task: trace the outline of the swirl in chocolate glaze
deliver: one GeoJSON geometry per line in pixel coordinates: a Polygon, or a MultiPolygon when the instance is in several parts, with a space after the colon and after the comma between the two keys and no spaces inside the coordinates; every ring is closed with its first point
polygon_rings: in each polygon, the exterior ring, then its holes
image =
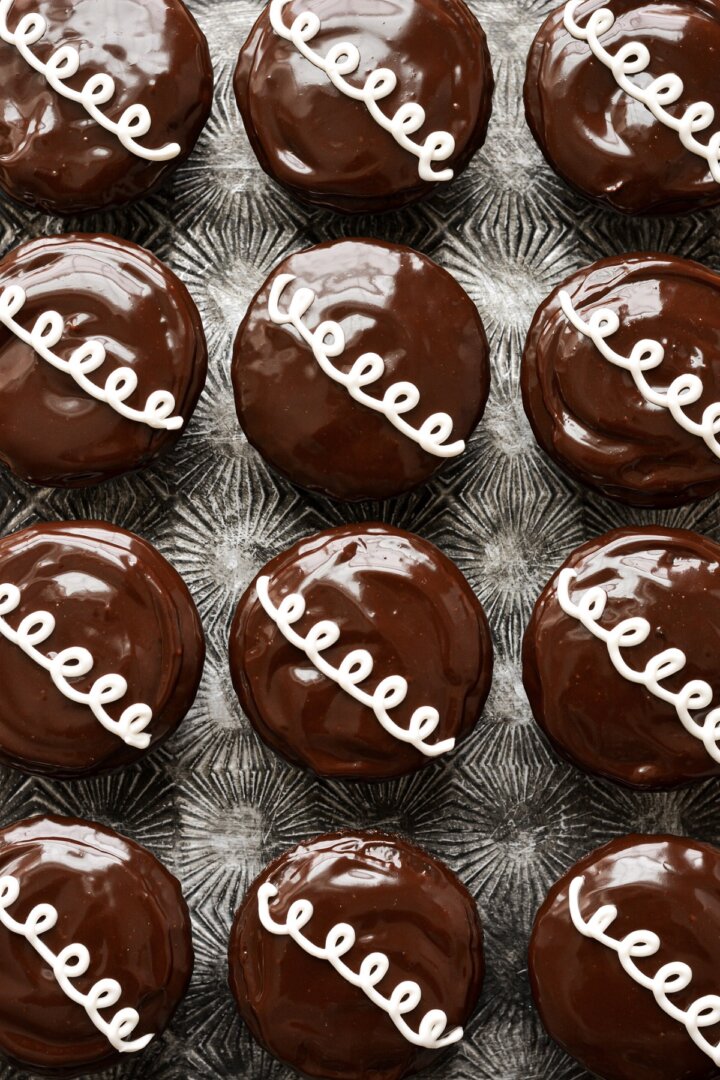
{"type": "Polygon", "coordinates": [[[371,833],[337,833],[317,838],[288,852],[267,867],[251,887],[235,917],[229,947],[230,983],[242,1016],[254,1036],[281,1060],[307,1076],[338,1080],[399,1080],[431,1065],[443,1047],[457,1041],[478,1000],[484,970],[481,927],[474,901],[454,874],[438,860],[397,837],[371,833]]]}

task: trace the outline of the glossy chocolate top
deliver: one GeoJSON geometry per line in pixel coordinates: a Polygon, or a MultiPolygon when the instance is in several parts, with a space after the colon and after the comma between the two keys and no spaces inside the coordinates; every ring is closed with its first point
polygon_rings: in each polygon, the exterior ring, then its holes
{"type": "Polygon", "coordinates": [[[257,731],[278,753],[325,776],[374,780],[408,773],[435,760],[433,745],[466,736],[476,724],[491,685],[492,644],[485,614],[468,583],[456,566],[431,544],[411,534],[380,524],[342,526],[310,537],[268,563],[240,601],[231,629],[230,658],[233,680],[241,702],[257,731]],[[407,682],[407,694],[384,708],[358,700],[333,677],[323,673],[304,647],[292,642],[262,604],[257,591],[265,578],[271,605],[276,609],[293,594],[302,598],[306,609],[289,630],[305,640],[318,622],[333,621],[339,630],[336,643],[320,650],[320,660],[336,669],[356,650],[366,650],[372,662],[364,679],[356,684],[360,691],[379,700],[378,686],[391,676],[407,682]],[[417,711],[438,710],[438,724],[423,739],[424,750],[387,729],[378,716],[378,709],[407,735],[417,711]]]}
{"type": "Polygon", "coordinates": [[[710,445],[696,430],[707,408],[720,403],[720,276],[696,263],[665,255],[633,254],[605,259],[571,277],[554,291],[537,311],[526,342],[521,381],[525,408],[540,446],[572,475],[609,496],[637,505],[670,506],[703,498],[720,489],[720,443],[711,438],[710,445]],[[654,340],[665,352],[660,364],[635,375],[605,357],[592,337],[574,327],[561,305],[560,292],[565,291],[579,319],[587,325],[606,310],[616,317],[620,326],[601,343],[627,362],[643,341],[654,340]],[[665,396],[676,379],[699,379],[703,390],[694,402],[682,406],[680,422],[667,407],[653,401],[653,391],[665,396]]]}
{"type": "Polygon", "coordinates": [[[720,546],[712,540],[689,531],[654,527],[643,530],[629,528],[612,531],[579,547],[563,565],[576,573],[567,586],[570,599],[576,606],[589,599],[589,590],[600,587],[607,597],[604,611],[595,626],[608,631],[629,619],[646,621],[644,640],[619,646],[620,659],[635,672],[645,672],[651,660],[668,650],[681,651],[674,672],[658,673],[657,690],[676,695],[691,681],[703,680],[708,686],[706,704],[689,698],[689,720],[701,728],[706,723],[707,749],[701,733],[686,729],[675,703],[665,700],[643,683],[631,681],[614,666],[608,644],[561,606],[561,570],[553,577],[538,600],[524,638],[524,681],[535,718],[556,749],[583,769],[637,788],[668,787],[720,774],[720,753],[710,712],[720,704],[720,546]]]}
{"type": "Polygon", "coordinates": [[[56,213],[69,214],[113,207],[150,192],[190,154],[210,112],[213,83],[212,68],[206,38],[181,0],[76,0],[66,4],[53,0],[13,0],[7,19],[7,31],[15,35],[22,19],[35,13],[45,20],[46,30],[37,43],[26,47],[35,59],[46,65],[59,48],[69,46],[79,53],[78,72],[62,82],[66,88],[80,93],[90,79],[104,74],[114,80],[115,92],[106,103],[95,106],[116,125],[128,108],[146,107],[152,120],[148,133],[134,136],[141,147],[156,151],[176,143],[180,152],[166,161],[148,161],[126,148],[115,132],[106,130],[77,100],[69,100],[29,63],[16,46],[0,39],[0,69],[3,75],[0,109],[0,185],[13,199],[56,213]]]}
{"type": "MultiPolygon", "coordinates": [[[[649,108],[623,89],[610,68],[592,53],[589,43],[570,34],[564,24],[564,3],[543,24],[530,51],[525,88],[525,102],[529,125],[549,163],[567,182],[587,196],[628,214],[675,213],[720,203],[720,184],[714,179],[707,159],[685,148],[677,131],[656,117],[649,108]]],[[[713,0],[585,0],[575,10],[576,25],[585,32],[591,14],[607,7],[616,18],[614,26],[598,38],[599,43],[613,58],[625,46],[645,47],[650,54],[646,69],[623,76],[643,91],[656,78],[674,74],[684,83],[676,103],[665,103],[665,111],[678,121],[694,103],[708,102],[720,116],[720,96],[715,59],[720,49],[720,4],[713,0]]],[[[694,138],[706,147],[718,129],[717,117],[708,126],[695,128],[694,138]]]]}
{"type": "Polygon", "coordinates": [[[431,1064],[440,1051],[413,1045],[397,1028],[386,1011],[324,959],[311,956],[293,937],[276,935],[264,927],[259,914],[259,889],[268,882],[278,891],[267,907],[273,922],[286,923],[292,903],[310,901],[314,911],[301,932],[314,944],[324,948],[328,932],[339,923],[346,923],[355,933],[355,944],[341,959],[356,974],[371,953],[383,953],[389,962],[386,976],[376,984],[377,992],[387,999],[401,982],[415,981],[422,995],[416,1008],[403,1014],[404,1022],[417,1033],[423,1018],[430,1010],[442,1010],[447,1019],[446,1032],[466,1024],[477,1003],[484,973],[481,926],[474,901],[460,881],[442,863],[399,838],[370,833],[324,835],[289,852],[266,868],[250,889],[235,917],[230,943],[230,983],[241,1014],[254,1036],[282,1061],[306,1075],[334,1080],[399,1080],[431,1064]]]}
{"type": "Polygon", "coordinates": [[[177,572],[149,543],[128,532],[100,522],[55,522],[33,526],[0,540],[0,666],[0,761],[28,772],[64,778],[80,777],[124,766],[141,757],[147,747],[137,744],[98,718],[98,710],[117,723],[137,704],[149,708],[153,716],[138,734],[152,748],[169,735],[189,710],[199,685],[205,650],[201,623],[190,594],[177,572]],[[84,674],[74,676],[71,656],[54,673],[28,651],[34,648],[45,661],[69,650],[87,650],[84,674]],[[32,635],[42,611],[52,617],[54,625],[36,639],[32,635]],[[113,674],[128,683],[113,694],[97,685],[113,674]],[[98,696],[94,707],[87,699],[94,685],[98,696]],[[55,680],[64,672],[65,690],[55,680]],[[73,700],[73,692],[84,699],[73,700]]]}
{"type": "Polygon", "coordinates": [[[344,240],[323,244],[290,256],[278,265],[253,300],[238,333],[234,349],[233,379],[238,417],[251,443],[277,468],[297,484],[341,499],[387,498],[416,486],[458,455],[483,414],[489,390],[488,343],[475,305],[453,277],[426,257],[405,247],[368,240],[344,240]],[[271,315],[273,292],[283,276],[290,278],[278,299],[276,317],[289,318],[292,304],[302,297],[301,290],[311,290],[314,298],[301,321],[311,334],[330,319],[339,327],[343,340],[327,362],[344,377],[369,353],[377,354],[385,367],[380,377],[359,385],[360,392],[380,403],[397,383],[412,383],[419,397],[417,406],[399,414],[399,421],[414,429],[407,434],[384,413],[352,396],[349,388],[323,369],[315,354],[331,339],[311,345],[293,324],[274,321],[271,315]],[[452,429],[436,452],[423,448],[417,434],[428,420],[441,412],[449,416],[452,429]],[[443,454],[454,445],[452,458],[443,454]]]}
{"type": "MultiPolygon", "coordinates": [[[[349,213],[381,211],[416,201],[434,191],[438,182],[419,176],[419,158],[403,146],[374,118],[363,100],[357,100],[337,88],[326,73],[272,27],[269,5],[260,16],[241,51],[235,77],[235,91],[247,134],[263,169],[300,199],[349,213]]],[[[420,145],[439,130],[455,138],[455,148],[449,158],[432,162],[432,172],[452,169],[457,176],[483,144],[490,115],[494,83],[484,30],[462,0],[289,0],[278,15],[289,29],[301,15],[320,19],[320,31],[305,44],[322,58],[342,42],[359,51],[359,63],[342,77],[360,92],[373,71],[388,69],[397,81],[391,93],[375,99],[373,107],[390,119],[414,102],[426,115],[420,126],[407,126],[405,137],[420,145]]]]}
{"type": "Polygon", "coordinates": [[[91,484],[147,465],[174,445],[187,426],[205,382],[208,354],[200,316],[190,295],[180,280],[153,255],[132,243],[109,236],[76,234],[35,240],[23,244],[0,261],[0,460],[22,479],[38,485],[71,487],[91,484]],[[95,342],[105,350],[105,361],[75,377],[40,354],[36,343],[23,340],[49,311],[58,313],[63,323],[58,342],[48,349],[65,366],[77,349],[95,342]],[[165,426],[126,416],[112,402],[97,399],[95,392],[106,394],[109,380],[119,380],[120,406],[145,414],[149,399],[160,391],[174,398],[165,426]],[[26,301],[13,316],[2,306],[16,286],[23,290],[26,301]],[[120,368],[132,372],[138,384],[129,396],[123,392],[120,368]],[[81,379],[91,382],[96,390],[86,388],[81,379]]]}
{"type": "MultiPolygon", "coordinates": [[[[578,903],[581,918],[587,922],[604,904],[616,907],[616,917],[605,932],[618,941],[633,931],[647,931],[659,937],[659,949],[630,959],[645,976],[652,979],[663,964],[686,964],[693,972],[688,987],[667,994],[668,1003],[685,1012],[700,996],[720,994],[720,852],[712,846],[677,836],[635,836],[617,839],[584,858],[554,885],[538,914],[531,939],[529,961],[533,995],[547,1032],[570,1054],[601,1080],[715,1080],[717,1069],[710,1057],[693,1042],[684,1023],[665,1013],[652,994],[621,966],[619,954],[611,947],[581,933],[574,925],[569,904],[570,882],[582,877],[578,903]]],[[[715,1046],[720,1038],[718,1024],[699,1029],[702,1036],[715,1046]]]]}
{"type": "Polygon", "coordinates": [[[86,973],[67,977],[72,990],[87,996],[98,981],[113,979],[122,989],[117,1001],[99,1009],[97,1015],[109,1025],[121,1009],[133,1009],[140,1015],[136,1026],[122,1040],[129,1045],[149,1034],[159,1039],[185,993],[193,966],[190,917],[177,880],[150,852],[108,828],[72,818],[38,817],[7,826],[0,835],[0,1052],[20,1068],[43,1075],[74,1076],[98,1071],[121,1061],[136,1061],[142,1049],[118,1051],[80,1002],[71,1000],[46,957],[42,956],[20,928],[8,928],[6,919],[25,924],[35,906],[50,904],[57,912],[56,924],[37,934],[40,945],[56,956],[70,945],[83,944],[90,955],[86,973]],[[10,904],[1,882],[8,877],[16,879],[18,898],[10,904]]]}

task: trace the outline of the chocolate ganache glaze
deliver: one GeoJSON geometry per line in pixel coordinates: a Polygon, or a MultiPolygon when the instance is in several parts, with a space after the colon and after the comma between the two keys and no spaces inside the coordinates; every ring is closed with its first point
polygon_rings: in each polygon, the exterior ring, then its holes
{"type": "Polygon", "coordinates": [[[336,527],[307,539],[275,558],[262,570],[240,601],[231,629],[230,660],[233,681],[243,707],[260,736],[276,751],[324,776],[374,780],[411,773],[449,751],[475,727],[492,682],[492,640],[481,605],[460,570],[435,547],[417,536],[380,524],[336,527]]]}
{"type": "Polygon", "coordinates": [[[76,234],[35,240],[22,245],[0,261],[0,460],[24,481],[45,486],[76,487],[94,483],[149,464],[175,444],[189,422],[206,379],[207,349],[200,316],[190,295],[180,280],[150,253],[132,243],[109,236],[76,234]]]}
{"type": "Polygon", "coordinates": [[[477,308],[462,288],[445,270],[414,250],[374,240],[332,241],[292,255],[278,265],[252,301],[236,338],[232,373],[238,417],[249,440],[270,463],[297,484],[341,499],[388,498],[427,481],[446,461],[458,457],[483,414],[489,390],[488,342],[477,308]]]}
{"type": "Polygon", "coordinates": [[[190,154],[209,114],[213,87],[212,67],[206,38],[181,0],[73,0],[68,4],[51,0],[0,0],[0,67],[3,93],[0,102],[0,185],[13,199],[54,213],[71,214],[113,207],[150,192],[190,154]]]}
{"type": "Polygon", "coordinates": [[[161,1035],[185,993],[193,965],[189,913],[177,881],[149,851],[104,826],[69,818],[37,817],[5,827],[0,836],[0,1053],[21,1069],[48,1076],[78,1076],[136,1059],[146,1044],[161,1035]]]}
{"type": "Polygon", "coordinates": [[[552,889],[537,915],[530,944],[529,965],[533,995],[547,1032],[588,1070],[603,1080],[716,1080],[720,1060],[720,850],[680,836],[633,836],[616,839],[579,861],[552,889]]]}
{"type": "Polygon", "coordinates": [[[712,206],[720,202],[720,148],[716,134],[720,128],[720,97],[716,58],[720,50],[720,2],[713,0],[574,0],[559,7],[543,24],[530,51],[525,88],[525,104],[529,125],[544,155],[561,177],[586,196],[628,214],[674,213],[712,206]]]}
{"type": "Polygon", "coordinates": [[[637,788],[668,787],[720,774],[720,544],[690,531],[653,527],[642,530],[629,528],[612,531],[579,547],[547,585],[537,603],[525,635],[523,651],[524,680],[534,717],[555,748],[582,769],[637,788]]]}
{"type": "Polygon", "coordinates": [[[260,16],[241,51],[235,76],[235,91],[248,137],[264,171],[300,199],[344,212],[373,212],[399,207],[421,199],[462,171],[484,142],[491,111],[494,82],[484,31],[463,0],[272,0],[260,16]]]}
{"type": "Polygon", "coordinates": [[[457,1043],[479,997],[484,971],[481,926],[474,900],[453,873],[438,860],[397,837],[368,833],[337,833],[305,843],[271,863],[251,887],[235,917],[229,948],[230,984],[242,1016],[254,1036],[278,1058],[307,1076],[339,1080],[399,1080],[430,1065],[445,1046],[457,1043]],[[416,1006],[407,1009],[406,994],[416,1006]],[[325,955],[329,946],[333,962],[325,955]]]}
{"type": "Polygon", "coordinates": [[[607,495],[637,505],[670,506],[698,500],[720,490],[720,443],[716,435],[720,410],[720,276],[698,264],[668,255],[634,254],[607,258],[575,274],[552,292],[536,312],[525,347],[521,380],[525,408],[539,444],[566,472],[607,495]]]}
{"type": "Polygon", "coordinates": [[[0,540],[0,761],[28,772],[64,778],[80,777],[128,765],[169,736],[190,709],[201,678],[205,648],[201,624],[193,600],[179,575],[150,544],[129,532],[101,522],[56,522],[32,526],[0,540]]]}

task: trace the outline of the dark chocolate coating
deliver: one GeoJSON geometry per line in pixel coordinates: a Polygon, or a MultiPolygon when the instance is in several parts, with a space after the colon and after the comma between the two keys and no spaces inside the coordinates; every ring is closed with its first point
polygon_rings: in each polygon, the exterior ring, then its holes
{"type": "MultiPolygon", "coordinates": [[[[525,87],[525,104],[528,123],[539,146],[551,166],[567,182],[586,197],[627,214],[668,214],[710,207],[720,202],[720,185],[713,178],[706,160],[683,147],[678,133],[655,118],[649,109],[622,90],[609,68],[593,55],[587,42],[576,39],[563,27],[564,3],[543,24],[530,50],[525,87]]],[[[615,27],[599,39],[612,56],[628,42],[647,46],[652,60],[645,73],[628,77],[640,87],[646,87],[652,79],[672,72],[682,79],[685,90],[678,103],[667,107],[673,115],[681,118],[689,104],[708,101],[720,116],[720,90],[718,86],[716,57],[720,51],[720,3],[716,0],[585,0],[577,10],[576,21],[583,29],[592,12],[607,7],[616,17],[615,27]]],[[[706,144],[718,127],[716,122],[695,137],[706,144]]]]}
{"type": "MultiPolygon", "coordinates": [[[[55,632],[36,648],[47,656],[75,646],[88,649],[95,661],[90,673],[70,683],[85,694],[100,676],[116,673],[127,679],[127,694],[105,709],[116,720],[126,707],[140,702],[151,707],[154,716],[145,730],[151,737],[150,750],[173,732],[194,701],[202,672],[205,650],[201,621],[189,592],[177,572],[148,542],[124,530],[99,522],[55,522],[32,526],[0,540],[0,584],[10,583],[21,590],[21,605],[3,618],[15,631],[26,616],[44,610],[55,616],[55,632]]],[[[131,746],[100,723],[86,704],[70,700],[54,684],[50,675],[18,646],[0,633],[0,762],[29,772],[63,778],[77,778],[129,765],[149,751],[131,746]]]]}
{"type": "Polygon", "coordinates": [[[8,19],[9,30],[14,33],[22,16],[36,12],[45,18],[48,30],[31,51],[45,64],[60,46],[70,45],[80,52],[79,71],[65,85],[80,92],[89,78],[101,72],[115,79],[116,93],[101,109],[114,123],[129,106],[144,105],[152,115],[152,128],[137,142],[149,149],[156,149],[178,142],[181,153],[168,161],[151,162],[126,149],[116,135],[96,122],[80,103],[68,100],[51,87],[44,75],[34,70],[15,47],[0,40],[0,66],[3,92],[0,102],[0,186],[11,198],[53,213],[72,214],[104,209],[126,203],[155,189],[191,152],[210,112],[214,82],[207,40],[182,0],[73,0],[72,4],[49,0],[14,0],[8,19]]]}
{"type": "Polygon", "coordinates": [[[488,342],[475,304],[450,274],[413,249],[371,240],[344,240],[323,244],[290,256],[278,265],[252,301],[236,338],[232,373],[238,417],[249,440],[269,462],[296,484],[343,500],[386,499],[423,483],[449,460],[428,452],[382,414],[352,398],[348,390],[323,371],[309,346],[294,327],[271,322],[268,306],[272,285],[282,273],[295,276],[280,298],[279,309],[285,313],[298,289],[310,288],[317,296],[303,320],[311,332],[328,319],[340,324],[346,339],[346,351],[331,362],[344,373],[365,353],[375,352],[385,360],[385,374],[363,391],[379,401],[393,383],[409,381],[420,390],[417,407],[403,414],[403,419],[417,430],[433,413],[446,412],[454,422],[447,444],[468,438],[482,417],[489,392],[488,342]]]}
{"type": "MultiPolygon", "coordinates": [[[[293,627],[303,637],[319,620],[333,620],[340,628],[340,640],[321,654],[336,668],[353,649],[367,649],[374,661],[373,671],[359,687],[370,695],[388,675],[402,676],[409,684],[407,699],[389,712],[395,723],[406,729],[416,708],[429,705],[440,712],[440,723],[427,742],[465,737],[476,725],[490,688],[493,662],[492,641],[482,606],[458,568],[432,544],[416,536],[381,524],[336,527],[304,540],[270,562],[260,573],[270,577],[269,595],[276,608],[288,594],[298,593],[306,600],[306,613],[293,627]]],[[[234,684],[242,705],[259,734],[277,753],[324,776],[375,780],[407,774],[436,760],[384,730],[371,707],[355,700],[333,680],[319,672],[305,653],[287,640],[257,599],[256,578],[240,601],[231,629],[230,662],[234,684]]]]}
{"type": "MultiPolygon", "coordinates": [[[[700,740],[685,729],[672,703],[660,700],[644,686],[631,682],[614,669],[605,644],[560,607],[557,595],[558,570],[539,597],[523,641],[523,679],[535,718],[557,751],[584,770],[639,789],[670,787],[720,774],[720,768],[700,740]]],[[[720,698],[720,544],[691,531],[654,527],[643,530],[629,528],[614,530],[579,547],[564,564],[578,573],[568,591],[575,604],[587,589],[601,585],[609,596],[599,625],[609,630],[626,618],[639,617],[648,620],[652,629],[645,643],[622,649],[623,660],[632,668],[641,672],[651,658],[671,647],[686,654],[686,667],[660,685],[676,693],[690,680],[702,679],[713,687],[715,706],[720,698]]],[[[712,706],[690,714],[700,724],[712,706]]]]}
{"type": "Polygon", "coordinates": [[[567,319],[559,301],[559,290],[566,289],[578,314],[586,323],[601,308],[617,313],[621,328],[606,339],[607,345],[626,358],[643,338],[660,341],[666,352],[662,365],[644,374],[652,387],[663,392],[681,374],[700,376],[706,390],[698,402],[684,410],[693,421],[700,422],[705,407],[720,400],[720,330],[717,314],[720,304],[720,276],[697,263],[666,255],[634,254],[607,258],[577,273],[553,291],[537,311],[528,336],[523,359],[521,382],[526,412],[540,446],[568,473],[604,494],[635,505],[672,506],[702,499],[720,489],[720,460],[701,438],[684,430],[667,410],[646,401],[630,374],[605,359],[591,339],[578,332],[567,319]]]}
{"type": "MultiPolygon", "coordinates": [[[[14,876],[21,885],[18,900],[6,910],[15,921],[24,922],[37,904],[50,904],[58,910],[58,923],[39,938],[56,955],[69,944],[82,943],[90,952],[88,972],[71,983],[83,995],[100,979],[115,979],[124,991],[117,1004],[99,1013],[108,1023],[121,1008],[134,1008],[141,1017],[128,1042],[150,1033],[159,1038],[186,992],[193,964],[189,913],[177,880],[148,850],[106,827],[91,822],[50,816],[37,817],[7,826],[0,833],[0,875],[14,876]]],[[[88,1016],[83,1006],[67,997],[46,962],[24,937],[0,925],[0,1052],[12,1063],[37,1075],[76,1076],[102,1070],[121,1061],[137,1061],[143,1051],[118,1052],[88,1016]]]]}
{"type": "MultiPolygon", "coordinates": [[[[365,105],[335,88],[326,75],[272,28],[268,6],[258,19],[240,53],[235,79],[235,91],[247,135],[264,171],[301,200],[348,213],[375,212],[403,206],[428,196],[439,184],[419,178],[417,156],[402,147],[373,118],[365,105]]],[[[360,68],[346,79],[360,89],[371,71],[388,67],[398,79],[396,89],[377,105],[390,118],[400,106],[413,101],[425,109],[426,123],[410,137],[421,145],[432,131],[448,131],[457,143],[451,159],[432,165],[435,171],[451,167],[457,177],[484,142],[491,111],[494,82],[484,31],[463,0],[294,0],[282,13],[288,28],[302,11],[317,14],[323,27],[308,46],[324,57],[339,42],[354,43],[361,55],[360,68]]]]}
{"type": "Polygon", "coordinates": [[[29,333],[40,316],[53,309],[65,320],[65,332],[53,351],[66,362],[78,347],[92,340],[102,342],[107,354],[104,364],[86,376],[102,390],[113,371],[125,366],[137,372],[138,387],[124,404],[142,411],[151,393],[160,390],[172,393],[176,402],[172,415],[184,417],[180,430],[156,429],[141,421],[124,417],[109,404],[95,399],[67,373],[57,369],[0,322],[0,460],[24,481],[44,486],[77,487],[92,484],[147,465],[174,446],[186,428],[206,380],[207,348],[199,313],[185,285],[154,256],[131,242],[108,236],[74,234],[33,240],[18,247],[0,262],[0,294],[10,286],[21,286],[28,298],[14,320],[29,333]]]}
{"type": "MultiPolygon", "coordinates": [[[[603,905],[615,905],[619,914],[606,933],[619,940],[632,931],[645,930],[658,934],[662,946],[654,956],[634,961],[651,978],[663,964],[681,962],[690,966],[694,975],[687,989],[669,996],[669,1001],[684,1010],[699,996],[719,993],[720,951],[720,851],[709,845],[681,837],[633,835],[614,840],[581,860],[551,889],[536,918],[529,950],[530,975],[534,999],[548,1033],[589,1071],[603,1080],[716,1080],[719,1071],[707,1054],[694,1044],[683,1023],[664,1013],[650,992],[623,970],[616,951],[581,934],[573,925],[568,904],[568,889],[575,876],[584,876],[579,902],[581,916],[586,920],[603,905]]],[[[715,1044],[719,1038],[717,1026],[703,1029],[703,1036],[715,1044]]]]}
{"type": "Polygon", "coordinates": [[[311,901],[315,914],[302,931],[313,943],[324,947],[326,933],[339,922],[348,923],[356,933],[356,943],[343,960],[355,972],[370,953],[384,952],[390,960],[389,972],[376,988],[387,998],[401,981],[412,980],[419,985],[423,996],[418,1007],[403,1018],[415,1031],[429,1009],[441,1009],[448,1017],[447,1031],[466,1024],[479,998],[484,972],[481,925],[474,900],[456,876],[438,860],[397,837],[368,833],[341,833],[324,836],[291,850],[269,865],[251,887],[235,917],[229,946],[230,984],[242,1016],[254,1036],[274,1055],[306,1076],[340,1080],[399,1080],[432,1064],[439,1052],[413,1046],[396,1028],[388,1015],[323,959],[311,957],[292,938],[274,935],[263,927],[258,916],[258,889],[269,880],[280,892],[270,904],[270,917],[283,924],[291,904],[300,898],[311,901]]]}

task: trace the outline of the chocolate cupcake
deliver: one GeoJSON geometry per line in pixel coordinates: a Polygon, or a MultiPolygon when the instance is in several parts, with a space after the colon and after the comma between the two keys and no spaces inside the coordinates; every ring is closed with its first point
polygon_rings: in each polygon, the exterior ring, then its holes
{"type": "Polygon", "coordinates": [[[569,0],[546,19],[530,50],[525,87],[527,120],[542,152],[558,174],[586,197],[628,214],[675,213],[713,206],[720,202],[720,137],[717,133],[720,99],[715,58],[720,50],[720,7],[716,0],[569,0]]]}
{"type": "Polygon", "coordinates": [[[249,440],[272,465],[297,484],[343,500],[386,499],[425,482],[449,459],[458,457],[482,416],[489,391],[488,341],[475,305],[454,278],[428,258],[408,248],[370,240],[345,240],[323,244],[290,256],[278,265],[253,300],[236,337],[232,374],[239,420],[249,440]]]}
{"type": "Polygon", "coordinates": [[[589,1072],[605,1080],[714,1080],[720,1066],[720,994],[718,984],[720,961],[720,913],[720,851],[710,845],[675,836],[634,836],[614,840],[577,863],[551,890],[537,916],[530,943],[529,964],[533,995],[547,1032],[589,1072]]]}
{"type": "Polygon", "coordinates": [[[129,532],[101,522],[56,522],[31,526],[0,541],[0,762],[28,772],[62,778],[79,778],[131,764],[170,735],[192,705],[201,677],[205,648],[201,624],[193,600],[179,575],[150,544],[129,532]]]}
{"type": "Polygon", "coordinates": [[[489,690],[492,674],[492,641],[481,605],[461,572],[436,547],[416,536],[381,524],[335,527],[301,542],[266,565],[241,599],[231,628],[230,661],[233,681],[242,706],[261,737],[277,752],[322,776],[375,780],[407,774],[450,752],[475,727],[489,690]]]}
{"type": "Polygon", "coordinates": [[[239,56],[234,88],[248,137],[264,171],[299,199],[346,213],[381,212],[420,200],[461,172],[484,142],[491,111],[494,81],[484,31],[462,0],[271,0],[256,22],[239,56]]]}
{"type": "Polygon", "coordinates": [[[153,255],[132,243],[108,236],[76,234],[35,240],[23,244],[0,261],[0,460],[24,481],[44,486],[77,487],[95,483],[149,464],[175,444],[187,425],[206,381],[207,349],[200,317],[191,296],[179,279],[153,255]]]}
{"type": "Polygon", "coordinates": [[[165,1029],[186,991],[193,963],[189,914],[178,882],[149,851],[103,826],[69,818],[37,817],[8,826],[0,834],[0,1053],[19,1068],[37,1074],[68,1077],[104,1070],[120,1061],[131,1062],[165,1029]]]}
{"type": "Polygon", "coordinates": [[[0,69],[2,73],[2,97],[0,101],[0,187],[15,200],[53,213],[70,214],[99,210],[124,204],[153,190],[190,154],[210,112],[213,86],[212,67],[206,38],[181,0],[74,0],[60,5],[53,0],[0,0],[0,69]]]}
{"type": "Polygon", "coordinates": [[[720,443],[717,436],[720,414],[720,333],[716,314],[720,305],[720,276],[700,265],[668,255],[631,254],[605,259],[572,276],[552,293],[538,309],[528,336],[523,359],[521,382],[526,412],[541,447],[569,474],[608,496],[637,505],[672,506],[701,499],[720,490],[720,443]]]}
{"type": "Polygon", "coordinates": [[[307,1076],[336,1080],[399,1080],[429,1066],[445,1048],[458,1042],[479,998],[484,970],[481,926],[474,900],[453,873],[439,861],[397,837],[368,833],[327,835],[293,849],[269,865],[251,887],[235,917],[230,942],[230,984],[242,1016],[255,1038],[280,1060],[307,1076]]]}
{"type": "Polygon", "coordinates": [[[670,787],[720,774],[720,544],[690,531],[655,527],[642,530],[629,528],[612,531],[579,547],[550,581],[537,602],[523,642],[523,679],[535,718],[555,748],[582,769],[636,788],[670,787]]]}

